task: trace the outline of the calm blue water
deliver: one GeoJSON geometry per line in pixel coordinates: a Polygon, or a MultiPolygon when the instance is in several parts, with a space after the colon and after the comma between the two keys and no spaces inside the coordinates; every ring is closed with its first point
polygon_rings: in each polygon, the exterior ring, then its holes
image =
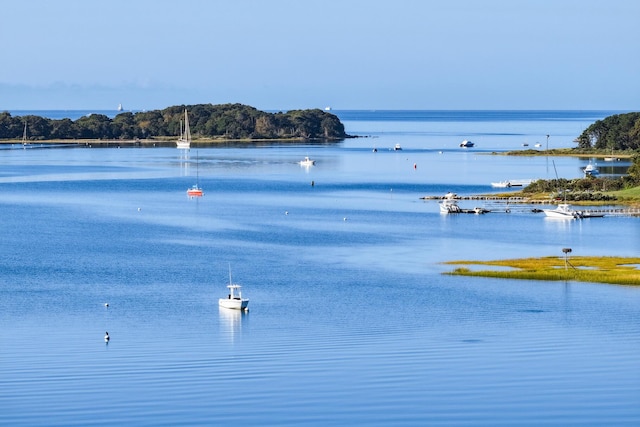
{"type": "Polygon", "coordinates": [[[461,278],[442,275],[445,260],[562,255],[561,248],[571,246],[575,255],[639,255],[640,218],[616,216],[578,221],[550,221],[524,207],[486,206],[496,210],[488,215],[440,215],[436,202],[419,199],[426,195],[487,193],[494,180],[535,178],[557,173],[564,177],[580,176],[585,160],[499,157],[490,153],[540,141],[568,145],[594,119],[590,116],[543,118],[506,115],[466,119],[396,119],[385,114],[347,112],[342,118],[349,133],[369,136],[334,144],[192,149],[187,159],[174,148],[3,149],[0,153],[0,343],[0,425],[352,425],[638,425],[640,421],[640,288],[570,282],[560,283],[461,278]],[[219,310],[216,299],[225,295],[229,267],[251,301],[249,314],[219,310]],[[196,152],[199,181],[206,194],[201,200],[188,200],[184,191],[196,181],[196,152]],[[307,155],[318,162],[307,170],[296,163],[307,155]],[[475,140],[475,149],[457,147],[462,138],[475,140]],[[112,337],[108,345],[102,339],[106,330],[112,337]],[[398,142],[403,151],[390,150],[398,142]]]}

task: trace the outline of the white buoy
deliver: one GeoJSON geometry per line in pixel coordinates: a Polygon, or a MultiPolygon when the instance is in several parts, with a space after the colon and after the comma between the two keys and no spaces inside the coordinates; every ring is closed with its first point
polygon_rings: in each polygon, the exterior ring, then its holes
{"type": "Polygon", "coordinates": [[[104,303],[104,305],[107,309],[109,307],[109,303],[107,302],[108,303],[104,303]]]}

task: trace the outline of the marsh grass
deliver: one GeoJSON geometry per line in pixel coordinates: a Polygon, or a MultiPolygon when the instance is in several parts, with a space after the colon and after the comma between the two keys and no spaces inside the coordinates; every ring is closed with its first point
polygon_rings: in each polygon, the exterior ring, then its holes
{"type": "Polygon", "coordinates": [[[567,258],[566,265],[564,257],[553,257],[529,258],[489,261],[470,261],[466,260],[445,262],[444,264],[461,266],[444,274],[455,275],[528,280],[563,281],[571,280],[575,281],[640,286],[640,271],[637,267],[640,262],[640,257],[596,257],[576,256],[567,258]],[[512,270],[472,270],[463,266],[477,265],[507,267],[511,266],[512,270]]]}

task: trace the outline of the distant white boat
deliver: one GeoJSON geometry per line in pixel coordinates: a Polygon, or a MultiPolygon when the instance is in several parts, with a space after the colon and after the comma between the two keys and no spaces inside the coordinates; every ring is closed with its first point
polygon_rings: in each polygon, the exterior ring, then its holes
{"type": "Polygon", "coordinates": [[[119,105],[118,103],[117,111],[123,111],[123,108],[121,102],[119,105]]]}
{"type": "Polygon", "coordinates": [[[508,180],[496,182],[491,182],[491,186],[495,188],[500,188],[521,187],[526,186],[532,183],[534,181],[530,179],[517,179],[515,180],[508,180]]]}
{"type": "Polygon", "coordinates": [[[304,160],[303,160],[299,162],[300,166],[306,166],[306,167],[310,166],[315,165],[315,160],[310,159],[309,157],[305,157],[304,160]]]}
{"type": "Polygon", "coordinates": [[[467,148],[473,147],[474,145],[474,143],[468,140],[464,140],[461,144],[460,142],[460,147],[467,148]]]}
{"type": "Polygon", "coordinates": [[[534,146],[534,147],[539,148],[541,147],[541,144],[540,143],[536,143],[534,146]]]}
{"type": "Polygon", "coordinates": [[[557,204],[557,207],[553,209],[543,209],[543,211],[547,217],[559,219],[574,219],[581,218],[582,216],[581,212],[573,210],[569,204],[565,203],[557,204]]]}
{"type": "Polygon", "coordinates": [[[185,108],[184,115],[184,132],[181,124],[181,133],[180,137],[176,143],[178,149],[190,149],[191,140],[191,136],[189,123],[188,114],[187,110],[185,108]]]}
{"type": "Polygon", "coordinates": [[[231,269],[229,266],[229,285],[226,287],[230,290],[227,298],[219,298],[219,306],[225,308],[230,309],[243,310],[247,310],[249,300],[242,297],[241,290],[241,285],[237,284],[233,284],[231,277],[231,269]]]}
{"type": "Polygon", "coordinates": [[[329,106],[328,106],[323,109],[326,111],[330,111],[333,109],[329,106]]]}
{"type": "Polygon", "coordinates": [[[395,143],[394,150],[394,151],[398,151],[403,149],[402,148],[400,144],[398,142],[396,145],[395,143]]]}
{"type": "Polygon", "coordinates": [[[458,213],[462,212],[461,208],[457,205],[456,194],[450,192],[445,195],[444,200],[440,202],[440,212],[445,214],[458,213]]]}

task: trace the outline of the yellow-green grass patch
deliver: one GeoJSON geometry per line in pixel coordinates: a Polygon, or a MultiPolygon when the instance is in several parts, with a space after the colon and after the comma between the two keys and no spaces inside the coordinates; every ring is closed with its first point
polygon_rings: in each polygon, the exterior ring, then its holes
{"type": "Polygon", "coordinates": [[[476,261],[464,260],[443,262],[448,265],[460,265],[454,270],[443,274],[456,275],[529,280],[562,281],[570,280],[575,281],[640,286],[640,257],[611,257],[579,256],[565,257],[549,256],[551,257],[513,259],[489,261],[476,261]],[[500,269],[472,269],[468,266],[477,266],[500,267],[500,269]],[[508,266],[512,269],[503,269],[508,266]]]}

